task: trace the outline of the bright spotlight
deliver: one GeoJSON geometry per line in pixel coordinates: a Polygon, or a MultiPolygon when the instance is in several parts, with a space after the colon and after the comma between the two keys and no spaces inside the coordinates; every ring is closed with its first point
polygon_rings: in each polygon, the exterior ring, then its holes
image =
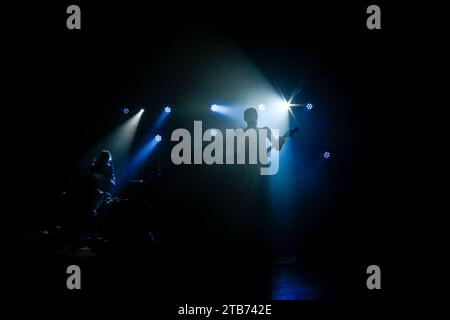
{"type": "Polygon", "coordinates": [[[282,103],[282,108],[287,110],[290,109],[291,105],[292,107],[291,100],[287,101],[288,100],[284,100],[282,103]]]}
{"type": "Polygon", "coordinates": [[[313,106],[311,103],[308,103],[306,106],[307,109],[310,110],[314,107],[313,106]]]}
{"type": "Polygon", "coordinates": [[[128,114],[129,113],[129,109],[126,107],[125,106],[122,110],[123,114],[128,114]]]}
{"type": "Polygon", "coordinates": [[[282,109],[289,110],[291,110],[291,107],[297,106],[301,106],[298,104],[296,104],[292,102],[293,98],[292,96],[289,100],[286,100],[283,96],[283,101],[281,101],[281,105],[280,105],[282,109]]]}
{"type": "Polygon", "coordinates": [[[211,129],[211,136],[216,136],[217,134],[217,130],[215,129],[211,129]]]}
{"type": "Polygon", "coordinates": [[[156,135],[155,138],[156,141],[159,142],[163,139],[162,138],[160,135],[156,135]]]}
{"type": "Polygon", "coordinates": [[[323,153],[323,157],[326,159],[330,158],[331,155],[330,152],[327,151],[323,153]]]}
{"type": "Polygon", "coordinates": [[[266,107],[264,104],[259,104],[258,107],[260,111],[264,111],[266,107]]]}
{"type": "Polygon", "coordinates": [[[142,107],[140,111],[141,113],[145,111],[144,107],[143,109],[142,107]]]}
{"type": "Polygon", "coordinates": [[[218,111],[218,105],[214,104],[212,105],[211,106],[211,110],[214,112],[218,111]]]}
{"type": "Polygon", "coordinates": [[[170,113],[171,112],[171,108],[167,106],[167,108],[166,106],[164,110],[166,113],[170,113]]]}

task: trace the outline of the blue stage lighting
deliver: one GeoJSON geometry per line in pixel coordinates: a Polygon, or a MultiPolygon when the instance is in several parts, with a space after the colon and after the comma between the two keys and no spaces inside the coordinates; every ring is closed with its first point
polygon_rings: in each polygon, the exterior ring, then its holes
{"type": "Polygon", "coordinates": [[[327,151],[323,153],[323,157],[326,159],[330,158],[331,155],[330,152],[327,151]]]}
{"type": "Polygon", "coordinates": [[[306,106],[307,109],[310,110],[314,107],[313,106],[311,103],[308,103],[306,106]]]}
{"type": "Polygon", "coordinates": [[[214,113],[215,112],[218,110],[218,106],[216,104],[212,104],[214,105],[211,105],[211,109],[214,113]]]}
{"type": "Polygon", "coordinates": [[[156,141],[159,142],[163,139],[162,138],[160,135],[156,135],[155,138],[156,141]]]}
{"type": "Polygon", "coordinates": [[[264,104],[259,104],[258,107],[260,111],[264,111],[266,107],[264,104]]]}
{"type": "Polygon", "coordinates": [[[129,109],[126,107],[125,106],[122,110],[123,114],[128,114],[129,113],[129,109]]]}
{"type": "Polygon", "coordinates": [[[170,113],[171,112],[171,108],[167,106],[168,107],[164,107],[166,108],[164,109],[166,113],[170,113]]]}

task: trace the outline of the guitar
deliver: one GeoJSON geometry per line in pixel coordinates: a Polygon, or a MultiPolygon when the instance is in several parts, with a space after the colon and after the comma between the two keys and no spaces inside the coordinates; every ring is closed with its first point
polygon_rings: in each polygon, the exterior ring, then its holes
{"type": "MultiPolygon", "coordinates": [[[[291,137],[296,133],[299,131],[299,127],[296,127],[289,130],[283,135],[278,139],[279,147],[279,149],[280,151],[286,139],[291,137]]],[[[270,153],[272,149],[272,145],[267,148],[267,154],[269,154],[270,153]]]]}

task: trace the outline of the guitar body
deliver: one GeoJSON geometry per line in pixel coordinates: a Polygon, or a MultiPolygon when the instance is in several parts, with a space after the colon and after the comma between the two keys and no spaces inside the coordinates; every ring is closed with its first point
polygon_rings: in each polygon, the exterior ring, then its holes
{"type": "MultiPolygon", "coordinates": [[[[281,149],[286,139],[291,137],[300,130],[298,129],[300,128],[296,127],[289,130],[283,135],[278,139],[278,142],[279,146],[278,150],[282,150],[281,149]]],[[[272,149],[272,145],[267,148],[267,152],[268,154],[270,153],[272,149]]]]}

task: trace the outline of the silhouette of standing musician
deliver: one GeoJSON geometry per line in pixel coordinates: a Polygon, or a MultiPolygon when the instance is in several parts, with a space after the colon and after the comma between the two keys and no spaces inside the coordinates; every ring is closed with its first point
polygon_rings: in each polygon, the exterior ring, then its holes
{"type": "MultiPolygon", "coordinates": [[[[246,137],[245,150],[246,164],[234,166],[233,172],[234,188],[229,194],[232,200],[227,203],[228,209],[228,214],[231,224],[228,230],[227,235],[229,250],[233,256],[237,256],[241,259],[249,262],[264,259],[270,259],[270,230],[271,208],[268,186],[268,176],[261,175],[261,167],[266,165],[260,163],[250,164],[248,159],[250,150],[255,149],[250,147],[248,139],[246,137]]],[[[268,127],[258,127],[258,114],[256,108],[249,108],[244,111],[244,120],[247,124],[243,131],[256,130],[256,150],[258,156],[260,148],[264,146],[265,150],[260,150],[269,154],[271,149],[280,151],[287,139],[283,136],[276,138],[268,127]],[[264,130],[265,132],[260,138],[260,130],[264,130]],[[259,138],[267,140],[260,144],[259,138]]]]}

